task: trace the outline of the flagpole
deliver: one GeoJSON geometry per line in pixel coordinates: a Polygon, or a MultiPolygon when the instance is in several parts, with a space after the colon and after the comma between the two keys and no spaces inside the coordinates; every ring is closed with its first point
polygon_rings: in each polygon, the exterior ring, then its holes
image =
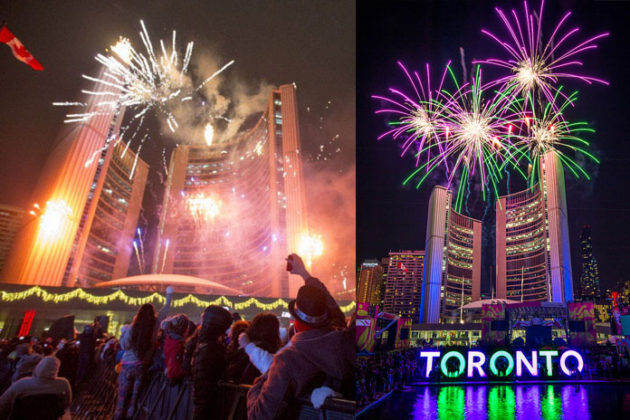
{"type": "Polygon", "coordinates": [[[523,293],[524,275],[524,265],[522,268],[521,285],[521,294],[520,292],[521,298],[521,304],[523,301],[523,293]]]}
{"type": "Polygon", "coordinates": [[[461,282],[461,291],[460,310],[460,323],[462,322],[463,318],[463,308],[464,290],[464,280],[462,277],[461,282]]]}

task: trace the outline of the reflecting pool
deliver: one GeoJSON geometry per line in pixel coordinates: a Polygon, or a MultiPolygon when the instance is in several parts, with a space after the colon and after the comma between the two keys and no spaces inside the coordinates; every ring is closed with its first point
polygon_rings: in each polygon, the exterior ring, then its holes
{"type": "Polygon", "coordinates": [[[361,419],[383,418],[392,419],[486,420],[516,420],[603,419],[610,420],[626,418],[630,420],[630,384],[523,384],[521,385],[463,385],[412,387],[402,392],[397,392],[362,415],[361,419]]]}

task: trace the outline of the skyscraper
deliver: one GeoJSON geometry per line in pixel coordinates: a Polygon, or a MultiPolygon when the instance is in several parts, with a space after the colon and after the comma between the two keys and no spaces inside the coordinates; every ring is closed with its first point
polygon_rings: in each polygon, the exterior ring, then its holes
{"type": "Polygon", "coordinates": [[[302,282],[296,279],[290,281],[282,262],[289,252],[297,251],[300,237],[308,232],[303,181],[296,92],[294,85],[282,85],[270,94],[268,105],[260,119],[252,129],[220,143],[200,146],[180,145],[172,154],[159,228],[159,235],[154,256],[153,272],[191,275],[212,280],[241,291],[249,296],[294,296],[302,282]]]}
{"type": "MultiPolygon", "coordinates": [[[[2,281],[13,283],[61,286],[79,227],[82,222],[92,186],[97,181],[101,172],[105,154],[104,146],[118,131],[125,109],[115,105],[105,107],[96,105],[102,98],[98,93],[112,92],[112,88],[105,85],[96,83],[88,88],[97,95],[87,95],[80,101],[88,104],[86,112],[95,114],[87,121],[64,125],[35,188],[32,201],[41,205],[41,214],[37,220],[24,225],[17,235],[2,274],[2,281]]],[[[102,68],[97,78],[102,78],[106,70],[102,68]]]]}
{"type": "Polygon", "coordinates": [[[587,225],[583,229],[580,236],[581,260],[581,264],[582,270],[580,278],[580,294],[582,298],[592,298],[600,296],[599,275],[598,264],[593,254],[592,247],[591,230],[591,226],[587,225]]]}
{"type": "Polygon", "coordinates": [[[0,272],[1,272],[12,246],[15,237],[24,222],[24,210],[17,207],[6,205],[0,205],[0,272]]]}
{"type": "Polygon", "coordinates": [[[108,149],[94,178],[74,242],[64,278],[64,284],[86,287],[102,282],[127,276],[130,259],[133,253],[133,242],[140,212],[149,169],[148,165],[119,142],[108,149]]]}
{"type": "Polygon", "coordinates": [[[543,194],[537,185],[533,190],[527,190],[500,197],[496,204],[496,214],[497,244],[496,248],[497,260],[497,297],[523,301],[548,301],[548,285],[547,238],[543,194]]]}
{"type": "Polygon", "coordinates": [[[452,192],[441,186],[435,186],[430,196],[426,235],[425,258],[422,285],[422,299],[420,317],[421,322],[436,323],[442,320],[453,320],[460,314],[455,310],[468,303],[480,299],[481,273],[481,245],[482,225],[480,221],[456,212],[451,208],[452,192]]]}
{"type": "Polygon", "coordinates": [[[496,205],[496,229],[497,297],[525,301],[543,301],[564,302],[573,300],[573,287],[572,282],[564,178],[561,162],[552,152],[548,152],[541,160],[541,181],[530,189],[498,198],[496,205]]]}
{"type": "Polygon", "coordinates": [[[366,302],[372,305],[377,305],[381,298],[380,294],[381,290],[381,284],[383,281],[383,268],[378,260],[366,260],[361,265],[359,273],[358,284],[356,296],[357,302],[366,302]]]}
{"type": "Polygon", "coordinates": [[[384,307],[384,301],[387,281],[387,277],[389,266],[390,256],[385,256],[387,257],[382,257],[380,261],[380,265],[383,269],[382,280],[380,285],[379,304],[381,308],[384,307]]]}
{"type": "Polygon", "coordinates": [[[420,309],[422,282],[422,274],[424,263],[425,251],[418,251],[406,250],[408,251],[390,252],[385,286],[384,305],[384,311],[416,320],[418,317],[420,309]]]}

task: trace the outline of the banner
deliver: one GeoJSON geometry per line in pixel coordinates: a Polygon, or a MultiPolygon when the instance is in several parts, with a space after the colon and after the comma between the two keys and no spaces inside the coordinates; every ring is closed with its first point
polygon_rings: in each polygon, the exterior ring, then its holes
{"type": "Polygon", "coordinates": [[[36,311],[34,310],[27,310],[24,315],[22,323],[19,331],[18,336],[28,336],[31,328],[36,311]]]}
{"type": "Polygon", "coordinates": [[[374,348],[374,339],[376,324],[376,319],[369,316],[369,303],[363,302],[357,302],[357,309],[356,331],[357,349],[358,353],[362,351],[372,352],[374,348]]]}
{"type": "Polygon", "coordinates": [[[494,304],[484,304],[482,307],[482,314],[481,318],[482,322],[481,341],[486,344],[494,344],[501,345],[505,343],[505,341],[507,330],[507,324],[505,318],[505,303],[498,303],[494,304]]]}
{"type": "Polygon", "coordinates": [[[397,326],[395,346],[396,349],[403,348],[408,348],[410,345],[410,336],[412,321],[410,318],[399,318],[397,322],[397,326]]]}
{"type": "Polygon", "coordinates": [[[369,317],[369,303],[365,302],[357,302],[357,319],[359,319],[369,317]]]}
{"type": "Polygon", "coordinates": [[[571,345],[576,346],[582,346],[594,344],[596,343],[597,336],[595,326],[595,319],[594,304],[591,302],[578,302],[574,303],[568,303],[569,320],[570,340],[571,345]]]}

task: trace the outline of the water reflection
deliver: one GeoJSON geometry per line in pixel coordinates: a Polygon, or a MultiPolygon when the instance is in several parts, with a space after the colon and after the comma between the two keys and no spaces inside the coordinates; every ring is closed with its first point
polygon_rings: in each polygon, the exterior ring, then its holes
{"type": "Polygon", "coordinates": [[[400,418],[452,420],[532,420],[541,419],[548,420],[571,419],[589,420],[607,415],[613,420],[620,411],[623,399],[630,397],[630,387],[610,385],[563,385],[559,384],[537,385],[497,385],[485,386],[479,385],[428,387],[416,388],[417,393],[411,395],[411,404],[406,405],[404,401],[411,393],[406,392],[393,397],[394,401],[385,403],[385,406],[373,413],[380,415],[371,418],[382,417],[387,412],[386,418],[400,418]]]}

